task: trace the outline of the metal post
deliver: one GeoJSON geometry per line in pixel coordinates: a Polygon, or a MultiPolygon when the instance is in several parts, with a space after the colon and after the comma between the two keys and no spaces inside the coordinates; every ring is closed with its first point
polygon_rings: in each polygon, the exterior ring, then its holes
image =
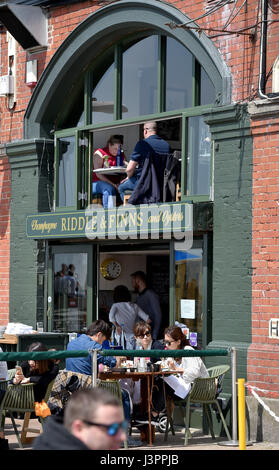
{"type": "Polygon", "coordinates": [[[242,450],[246,450],[246,446],[245,419],[245,391],[244,384],[245,380],[243,378],[239,378],[238,381],[238,415],[239,421],[238,419],[239,426],[238,424],[239,430],[239,449],[242,450]]]}
{"type": "Polygon", "coordinates": [[[97,369],[98,371],[97,364],[97,350],[93,350],[92,353],[92,386],[93,388],[97,386],[97,369]]]}
{"type": "Polygon", "coordinates": [[[234,446],[238,446],[237,433],[237,404],[236,383],[236,348],[232,347],[230,351],[231,353],[231,363],[232,385],[232,440],[230,441],[223,441],[217,444],[220,444],[218,445],[234,446]]]}

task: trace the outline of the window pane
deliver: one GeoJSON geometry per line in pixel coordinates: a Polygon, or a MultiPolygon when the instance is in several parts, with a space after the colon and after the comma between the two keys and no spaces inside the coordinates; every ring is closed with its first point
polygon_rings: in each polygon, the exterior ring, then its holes
{"type": "Polygon", "coordinates": [[[122,113],[122,118],[134,117],[138,115],[142,115],[151,114],[157,112],[157,85],[158,41],[158,36],[152,36],[142,40],[128,49],[123,55],[123,78],[122,101],[123,106],[122,113]]]}
{"type": "Polygon", "coordinates": [[[81,253],[54,254],[54,303],[53,330],[63,332],[80,332],[86,327],[87,307],[87,270],[88,263],[87,254],[81,253]]]}
{"type": "Polygon", "coordinates": [[[184,323],[189,330],[189,338],[192,345],[202,347],[202,317],[203,297],[202,274],[202,263],[203,251],[201,247],[197,247],[202,243],[197,241],[196,243],[194,242],[195,247],[186,252],[175,251],[175,270],[176,314],[176,320],[180,323],[184,323]],[[198,344],[194,344],[196,340],[198,344]]]}
{"type": "Polygon", "coordinates": [[[114,114],[114,62],[107,70],[97,84],[93,91],[92,96],[92,122],[95,124],[112,121],[114,114]]]}
{"type": "Polygon", "coordinates": [[[57,203],[59,207],[69,207],[75,205],[75,180],[76,170],[75,147],[75,136],[69,136],[71,137],[61,138],[58,140],[59,144],[59,175],[58,182],[59,186],[58,189],[58,203],[57,203]]]}
{"type": "Polygon", "coordinates": [[[212,83],[202,66],[201,69],[201,78],[200,91],[201,89],[200,96],[200,105],[204,105],[216,102],[215,101],[216,93],[215,88],[212,83]]]}
{"type": "Polygon", "coordinates": [[[210,191],[210,166],[211,144],[211,139],[208,126],[204,121],[202,116],[188,118],[188,148],[187,171],[187,194],[196,195],[209,195],[210,191]]]}
{"type": "Polygon", "coordinates": [[[183,46],[177,41],[171,38],[167,38],[166,67],[166,111],[171,110],[179,109],[192,106],[193,97],[192,88],[193,62],[192,59],[192,54],[183,46]]]}

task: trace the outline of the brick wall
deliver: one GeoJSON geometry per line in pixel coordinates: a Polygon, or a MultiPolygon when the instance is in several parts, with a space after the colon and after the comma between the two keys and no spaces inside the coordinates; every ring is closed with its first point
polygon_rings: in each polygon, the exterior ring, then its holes
{"type": "Polygon", "coordinates": [[[279,398],[279,341],[269,337],[269,318],[278,318],[279,310],[278,302],[279,294],[279,241],[278,226],[279,204],[279,139],[278,130],[279,120],[277,116],[279,108],[275,104],[274,114],[256,116],[252,117],[252,129],[254,146],[253,167],[253,240],[252,245],[253,267],[252,292],[253,296],[252,309],[252,319],[253,337],[248,357],[248,381],[259,388],[270,391],[269,393],[259,392],[260,395],[279,398]]]}

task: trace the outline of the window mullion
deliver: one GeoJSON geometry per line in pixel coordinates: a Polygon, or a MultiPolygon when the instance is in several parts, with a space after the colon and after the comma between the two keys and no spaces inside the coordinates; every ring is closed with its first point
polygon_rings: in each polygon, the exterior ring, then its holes
{"type": "Polygon", "coordinates": [[[164,112],[166,105],[166,49],[167,45],[166,40],[166,36],[158,36],[158,42],[159,40],[158,49],[158,112],[164,112]]]}
{"type": "Polygon", "coordinates": [[[183,114],[182,117],[182,122],[181,155],[181,200],[183,200],[183,196],[187,195],[187,183],[188,161],[188,120],[187,116],[183,114]]]}
{"type": "Polygon", "coordinates": [[[92,71],[88,71],[85,75],[84,84],[84,111],[85,115],[84,119],[85,125],[89,125],[92,124],[92,89],[93,77],[93,73],[92,71]]]}
{"type": "Polygon", "coordinates": [[[118,120],[122,118],[122,48],[120,44],[119,44],[115,46],[114,57],[115,64],[114,79],[114,120],[118,120]]]}

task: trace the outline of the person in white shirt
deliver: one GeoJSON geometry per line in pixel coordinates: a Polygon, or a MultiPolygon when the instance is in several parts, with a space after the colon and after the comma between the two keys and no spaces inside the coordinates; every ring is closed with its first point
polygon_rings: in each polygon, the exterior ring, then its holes
{"type": "Polygon", "coordinates": [[[114,302],[110,310],[109,315],[109,321],[114,324],[116,329],[117,339],[120,344],[121,340],[121,337],[124,336],[125,342],[124,349],[134,349],[135,344],[134,335],[133,329],[136,322],[139,318],[148,323],[151,322],[148,315],[136,304],[131,302],[131,296],[130,292],[127,287],[123,285],[118,285],[114,290],[114,302]]]}

